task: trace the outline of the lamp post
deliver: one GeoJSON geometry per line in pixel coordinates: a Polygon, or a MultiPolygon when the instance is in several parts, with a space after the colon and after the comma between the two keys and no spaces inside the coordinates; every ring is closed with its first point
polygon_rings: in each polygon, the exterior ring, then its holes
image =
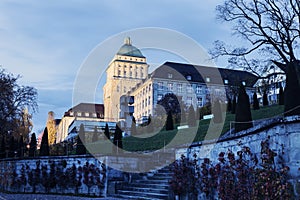
{"type": "Polygon", "coordinates": [[[273,77],[272,75],[273,79],[273,104],[275,104],[277,100],[276,96],[276,92],[275,79],[275,68],[273,64],[270,68],[270,70],[273,69],[273,77]]]}

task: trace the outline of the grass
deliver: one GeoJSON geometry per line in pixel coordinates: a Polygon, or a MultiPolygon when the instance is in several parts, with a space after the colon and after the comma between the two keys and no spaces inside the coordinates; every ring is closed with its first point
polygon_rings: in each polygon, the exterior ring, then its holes
{"type": "MultiPolygon", "coordinates": [[[[137,137],[130,136],[123,139],[123,148],[127,151],[149,151],[161,149],[167,145],[172,146],[194,142],[213,139],[217,138],[230,130],[230,122],[233,122],[235,119],[235,115],[230,113],[226,113],[224,125],[220,124],[214,124],[210,119],[204,120],[199,120],[199,127],[193,127],[181,130],[176,130],[168,131],[162,130],[156,134],[146,134],[135,136],[137,137]]],[[[275,117],[283,114],[284,107],[277,105],[273,105],[271,106],[266,106],[254,111],[254,110],[251,111],[253,120],[258,120],[275,117]]],[[[96,153],[111,153],[112,149],[110,144],[108,140],[105,141],[98,141],[95,143],[89,144],[88,147],[94,153],[98,150],[101,145],[101,152],[96,153]],[[105,152],[102,151],[105,150],[105,152]]]]}

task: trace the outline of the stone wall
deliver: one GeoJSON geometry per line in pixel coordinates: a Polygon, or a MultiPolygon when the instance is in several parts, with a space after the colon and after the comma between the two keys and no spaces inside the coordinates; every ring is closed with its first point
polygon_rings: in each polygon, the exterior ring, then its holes
{"type": "Polygon", "coordinates": [[[107,167],[103,164],[106,158],[107,157],[100,157],[96,159],[90,156],[59,156],[55,157],[43,157],[28,159],[5,159],[0,161],[0,189],[7,192],[41,193],[66,194],[73,194],[93,196],[106,196],[107,186],[107,167]]]}
{"type": "MultiPolygon", "coordinates": [[[[208,158],[212,161],[216,163],[220,152],[227,152],[229,150],[236,154],[244,146],[250,147],[252,153],[256,154],[260,161],[261,142],[269,138],[270,144],[270,148],[283,158],[285,165],[289,166],[290,170],[290,182],[292,183],[295,192],[298,197],[300,196],[300,146],[300,116],[293,117],[279,118],[270,119],[272,120],[262,122],[249,130],[240,132],[236,134],[229,134],[217,140],[206,141],[193,144],[188,148],[184,147],[176,149],[176,157],[178,160],[182,154],[191,159],[194,154],[196,154],[201,162],[204,158],[208,158]]],[[[277,163],[278,159],[274,161],[277,163]]]]}

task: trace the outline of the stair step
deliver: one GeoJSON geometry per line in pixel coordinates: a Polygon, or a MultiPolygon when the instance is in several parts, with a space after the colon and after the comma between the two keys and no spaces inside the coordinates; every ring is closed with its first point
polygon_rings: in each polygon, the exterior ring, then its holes
{"type": "Polygon", "coordinates": [[[152,180],[154,179],[150,179],[146,180],[135,180],[136,183],[146,183],[147,185],[147,183],[151,184],[156,183],[164,183],[168,184],[169,182],[169,180],[168,179],[164,179],[162,180],[158,179],[152,180]]]}
{"type": "Polygon", "coordinates": [[[168,189],[166,188],[158,188],[148,187],[150,186],[146,187],[129,186],[131,185],[127,186],[125,186],[121,189],[124,190],[136,191],[143,192],[151,192],[149,193],[153,192],[163,194],[168,194],[168,189]]]}
{"type": "Polygon", "coordinates": [[[117,194],[125,195],[141,197],[145,197],[150,198],[151,196],[152,200],[154,198],[161,198],[166,199],[168,198],[168,194],[164,194],[149,192],[145,192],[133,191],[125,190],[121,190],[117,192],[119,193],[117,194]]]}
{"type": "Polygon", "coordinates": [[[116,195],[112,195],[111,197],[119,198],[129,200],[162,200],[162,198],[155,198],[141,197],[129,195],[122,194],[118,194],[116,195]]]}
{"type": "Polygon", "coordinates": [[[148,187],[155,188],[168,189],[169,185],[170,184],[163,184],[147,183],[132,183],[127,186],[138,187],[148,187]]]}

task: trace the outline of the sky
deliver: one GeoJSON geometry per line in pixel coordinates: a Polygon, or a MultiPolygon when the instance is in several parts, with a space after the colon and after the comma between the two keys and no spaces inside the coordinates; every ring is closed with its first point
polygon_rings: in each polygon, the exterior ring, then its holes
{"type": "MultiPolygon", "coordinates": [[[[223,24],[216,19],[215,6],[223,2],[216,0],[205,1],[189,0],[185,1],[175,0],[162,0],[143,1],[133,0],[129,1],[115,0],[67,0],[40,1],[36,0],[0,0],[0,65],[9,72],[23,76],[19,81],[20,85],[34,86],[38,92],[38,99],[39,111],[33,115],[34,132],[38,133],[45,127],[48,111],[54,111],[56,118],[61,118],[66,110],[72,107],[72,98],[75,81],[81,66],[89,55],[97,46],[113,36],[125,31],[147,27],[155,27],[177,31],[193,39],[206,50],[210,49],[215,40],[234,41],[230,28],[227,24],[223,24]]],[[[146,57],[150,65],[161,64],[168,60],[177,61],[174,56],[164,53],[158,55],[150,51],[141,51],[146,57]]],[[[102,103],[102,85],[101,81],[98,90],[99,97],[96,103],[102,103]]],[[[215,63],[222,67],[226,67],[226,61],[220,60],[215,63]]],[[[119,47],[123,44],[122,40],[115,42],[119,47]]],[[[111,57],[107,56],[105,60],[113,59],[113,54],[111,57]]],[[[94,66],[96,67],[107,68],[109,61],[106,66],[94,66]]],[[[133,45],[135,45],[135,39],[131,37],[133,45]]]]}

